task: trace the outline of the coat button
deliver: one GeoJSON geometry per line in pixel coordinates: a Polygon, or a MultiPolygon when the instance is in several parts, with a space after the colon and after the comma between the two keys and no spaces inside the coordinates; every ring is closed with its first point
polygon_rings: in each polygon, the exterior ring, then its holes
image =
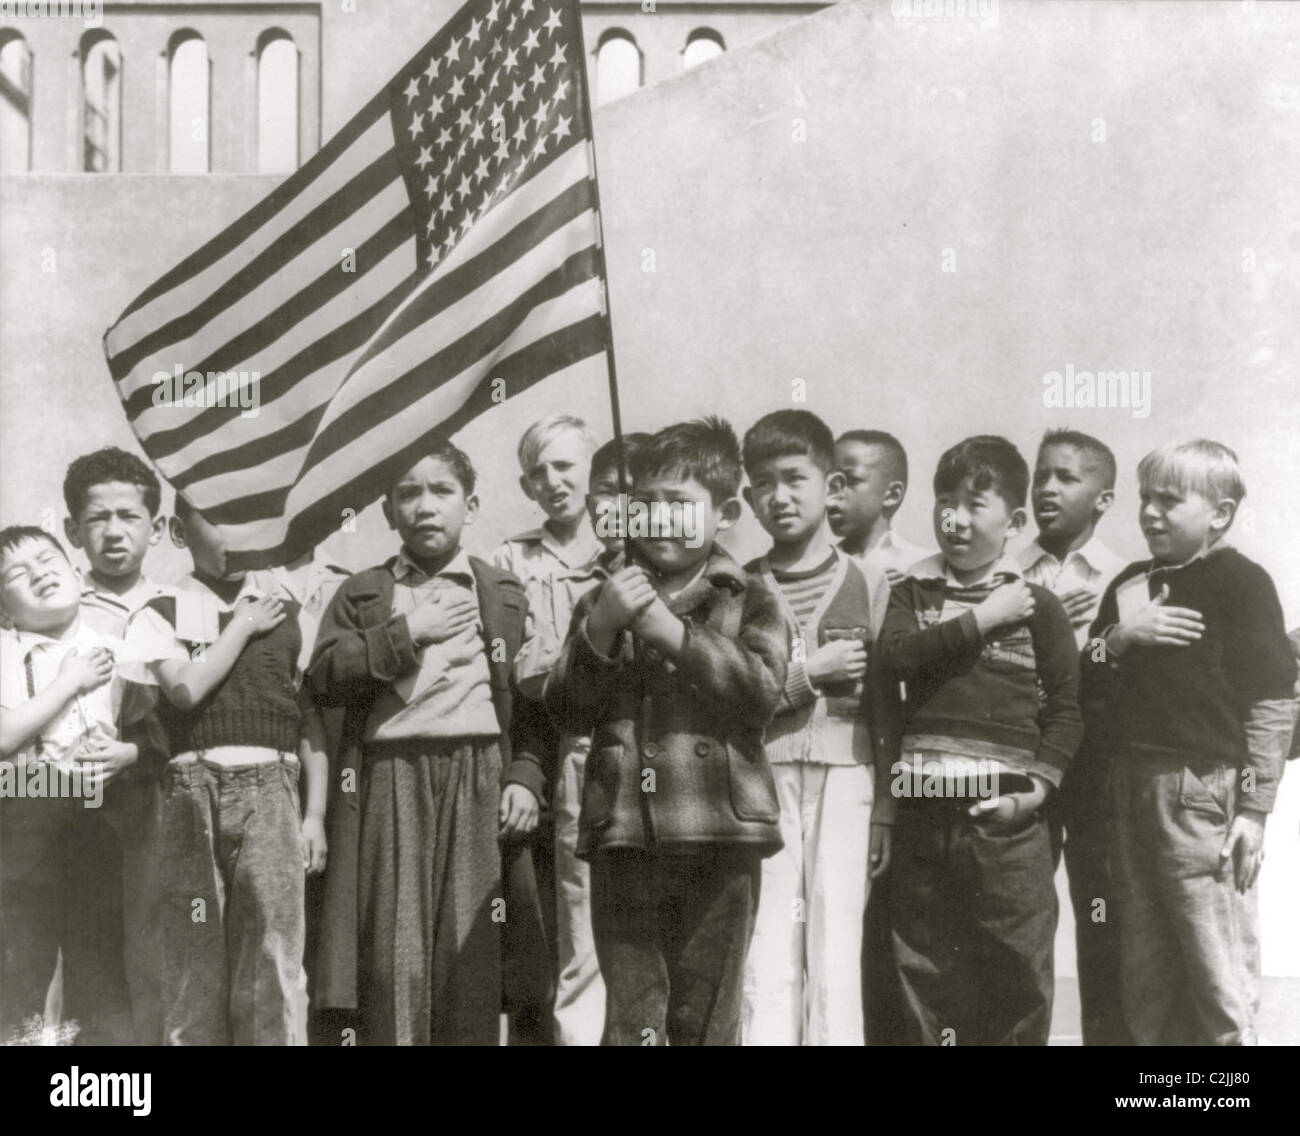
{"type": "Polygon", "coordinates": [[[698,740],[695,745],[695,753],[701,757],[707,757],[711,751],[711,744],[705,740],[698,740]]]}
{"type": "Polygon", "coordinates": [[[658,755],[659,748],[654,741],[647,741],[643,746],[643,755],[647,758],[652,759],[658,755]]]}

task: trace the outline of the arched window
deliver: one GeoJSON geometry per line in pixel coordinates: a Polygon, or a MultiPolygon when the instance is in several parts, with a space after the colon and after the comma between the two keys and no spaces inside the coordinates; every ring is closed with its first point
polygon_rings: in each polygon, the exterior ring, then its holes
{"type": "Polygon", "coordinates": [[[721,35],[710,29],[702,28],[691,31],[681,55],[683,68],[689,68],[718,56],[724,52],[725,46],[721,35]]]}
{"type": "Polygon", "coordinates": [[[29,172],[30,168],[31,128],[32,56],[22,35],[11,29],[2,29],[0,33],[0,171],[7,173],[29,172]]]}
{"type": "Polygon", "coordinates": [[[640,87],[642,75],[642,61],[640,51],[631,35],[622,29],[609,30],[601,37],[596,52],[596,64],[595,87],[597,105],[605,104],[631,93],[640,87]]]}
{"type": "Polygon", "coordinates": [[[121,57],[118,43],[111,34],[99,30],[88,32],[82,37],[80,51],[82,66],[83,148],[82,169],[87,172],[119,172],[121,167],[120,151],[121,133],[121,57]]]}
{"type": "Polygon", "coordinates": [[[283,30],[273,29],[266,32],[259,38],[257,52],[258,173],[288,173],[297,169],[299,157],[299,53],[291,37],[283,30]]]}
{"type": "Polygon", "coordinates": [[[209,61],[205,42],[195,31],[185,30],[174,34],[169,45],[169,171],[175,174],[207,173],[210,168],[209,118],[209,61]]]}

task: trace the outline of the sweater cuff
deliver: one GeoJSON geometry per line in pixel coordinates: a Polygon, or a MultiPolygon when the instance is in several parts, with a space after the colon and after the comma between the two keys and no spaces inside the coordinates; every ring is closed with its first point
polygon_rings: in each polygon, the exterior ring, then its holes
{"type": "Polygon", "coordinates": [[[785,700],[793,707],[801,707],[816,700],[819,694],[807,674],[804,660],[792,660],[788,666],[784,691],[785,700]]]}
{"type": "Polygon", "coordinates": [[[545,777],[540,764],[531,760],[518,758],[511,761],[504,780],[506,784],[518,784],[528,789],[538,800],[542,802],[545,785],[545,777]]]}

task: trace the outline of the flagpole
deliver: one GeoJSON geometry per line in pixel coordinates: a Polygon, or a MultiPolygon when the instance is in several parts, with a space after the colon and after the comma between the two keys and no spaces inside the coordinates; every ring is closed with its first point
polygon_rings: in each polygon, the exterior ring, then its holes
{"type": "MultiPolygon", "coordinates": [[[[594,132],[592,119],[590,86],[588,81],[587,58],[580,0],[571,0],[577,21],[577,38],[580,54],[583,95],[581,102],[592,174],[593,194],[598,230],[597,258],[603,295],[603,305],[606,324],[606,353],[610,407],[616,453],[619,492],[626,499],[629,493],[626,459],[612,331],[612,310],[605,250],[603,212],[601,207],[594,132]]],[[[630,554],[630,547],[625,538],[625,551],[630,554]]]]}

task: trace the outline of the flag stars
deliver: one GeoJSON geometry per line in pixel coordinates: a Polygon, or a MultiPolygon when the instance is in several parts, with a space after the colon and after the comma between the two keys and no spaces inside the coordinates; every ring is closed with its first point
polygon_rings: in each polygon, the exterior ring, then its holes
{"type": "Polygon", "coordinates": [[[545,154],[549,140],[548,136],[544,132],[539,135],[538,140],[532,152],[532,160],[539,161],[545,154]]]}
{"type": "Polygon", "coordinates": [[[411,122],[409,128],[411,138],[414,139],[420,132],[423,128],[422,124],[423,114],[416,112],[411,122]]]}
{"type": "Polygon", "coordinates": [[[476,56],[470,68],[468,73],[470,77],[476,80],[482,77],[484,69],[483,57],[476,56]]]}
{"type": "Polygon", "coordinates": [[[540,129],[547,115],[547,104],[544,98],[539,103],[537,109],[531,117],[540,129]]]}
{"type": "Polygon", "coordinates": [[[475,218],[471,209],[462,220],[460,224],[462,238],[468,234],[474,223],[475,218]]]}
{"type": "Polygon", "coordinates": [[[553,33],[559,29],[561,24],[561,18],[557,9],[551,7],[548,11],[548,16],[542,28],[549,33],[553,33]]]}
{"type": "Polygon", "coordinates": [[[486,17],[489,24],[495,24],[499,18],[500,12],[500,0],[495,0],[489,9],[486,17]]]}
{"type": "Polygon", "coordinates": [[[428,113],[430,116],[430,126],[442,111],[443,107],[443,95],[433,95],[428,106],[428,113]]]}
{"type": "Polygon", "coordinates": [[[484,136],[484,122],[481,120],[476,120],[470,132],[470,138],[474,143],[481,142],[484,136]]]}
{"type": "Polygon", "coordinates": [[[431,268],[435,266],[439,259],[438,246],[435,244],[430,246],[426,259],[427,263],[431,268]]]}
{"type": "Polygon", "coordinates": [[[526,119],[521,118],[514,135],[514,140],[522,145],[527,140],[528,124],[526,119]]]}
{"type": "Polygon", "coordinates": [[[414,162],[422,172],[424,167],[432,161],[432,156],[430,148],[422,145],[418,156],[414,162]]]}
{"type": "Polygon", "coordinates": [[[459,128],[462,130],[466,129],[472,121],[473,117],[468,105],[460,111],[457,122],[459,128]]]}
{"type": "Polygon", "coordinates": [[[501,65],[503,71],[510,73],[518,67],[518,51],[514,48],[510,48],[506,53],[503,61],[501,65]]]}
{"type": "Polygon", "coordinates": [[[522,14],[526,15],[532,12],[534,7],[534,0],[523,0],[520,10],[522,14]]]}
{"type": "Polygon", "coordinates": [[[464,92],[464,82],[462,77],[458,75],[453,78],[448,92],[452,100],[453,104],[463,96],[464,92]]]}
{"type": "Polygon", "coordinates": [[[560,115],[555,125],[552,129],[551,133],[555,135],[557,141],[566,137],[571,133],[570,124],[572,120],[572,116],[560,115]]]}
{"type": "Polygon", "coordinates": [[[514,83],[508,99],[513,110],[521,102],[525,100],[525,92],[522,84],[518,83],[514,83]]]}
{"type": "Polygon", "coordinates": [[[557,104],[568,96],[568,89],[570,84],[568,79],[563,79],[557,85],[553,101],[557,104]]]}
{"type": "Polygon", "coordinates": [[[527,81],[532,84],[535,90],[541,87],[545,82],[545,73],[541,65],[536,65],[532,74],[527,81]]]}
{"type": "Polygon", "coordinates": [[[471,24],[466,34],[466,40],[470,43],[476,44],[479,40],[481,31],[484,21],[476,19],[471,24]]]}
{"type": "Polygon", "coordinates": [[[548,62],[556,67],[557,72],[563,66],[566,61],[566,56],[560,44],[556,41],[553,52],[548,62]]]}
{"type": "Polygon", "coordinates": [[[471,178],[467,175],[462,175],[457,191],[460,195],[462,201],[466,199],[470,195],[472,188],[471,178]]]}
{"type": "Polygon", "coordinates": [[[440,131],[435,143],[441,150],[452,141],[452,134],[450,128],[445,127],[440,131]]]}
{"type": "Polygon", "coordinates": [[[539,47],[538,31],[534,28],[530,28],[526,37],[522,45],[523,50],[526,55],[530,54],[539,47]]]}
{"type": "Polygon", "coordinates": [[[426,225],[426,232],[431,233],[434,231],[438,223],[437,214],[433,211],[430,215],[426,225]]]}
{"type": "Polygon", "coordinates": [[[484,180],[488,177],[490,171],[487,158],[480,158],[476,168],[475,175],[476,181],[480,182],[484,180]]]}
{"type": "Polygon", "coordinates": [[[408,107],[419,94],[419,78],[413,75],[405,91],[408,107]]]}
{"type": "Polygon", "coordinates": [[[431,84],[437,77],[439,70],[439,63],[436,56],[430,58],[429,62],[424,72],[424,74],[431,84]]]}
{"type": "Polygon", "coordinates": [[[447,191],[443,196],[439,204],[438,213],[444,216],[451,213],[454,207],[454,202],[451,191],[447,191]]]}
{"type": "Polygon", "coordinates": [[[431,200],[436,192],[438,184],[438,178],[434,175],[429,175],[426,181],[425,190],[426,197],[431,200]]]}
{"type": "Polygon", "coordinates": [[[460,55],[460,47],[461,41],[453,36],[446,51],[444,54],[444,58],[448,64],[459,61],[460,55]]]}
{"type": "Polygon", "coordinates": [[[489,52],[489,56],[494,59],[501,55],[504,49],[501,37],[497,37],[493,39],[489,52]]]}

